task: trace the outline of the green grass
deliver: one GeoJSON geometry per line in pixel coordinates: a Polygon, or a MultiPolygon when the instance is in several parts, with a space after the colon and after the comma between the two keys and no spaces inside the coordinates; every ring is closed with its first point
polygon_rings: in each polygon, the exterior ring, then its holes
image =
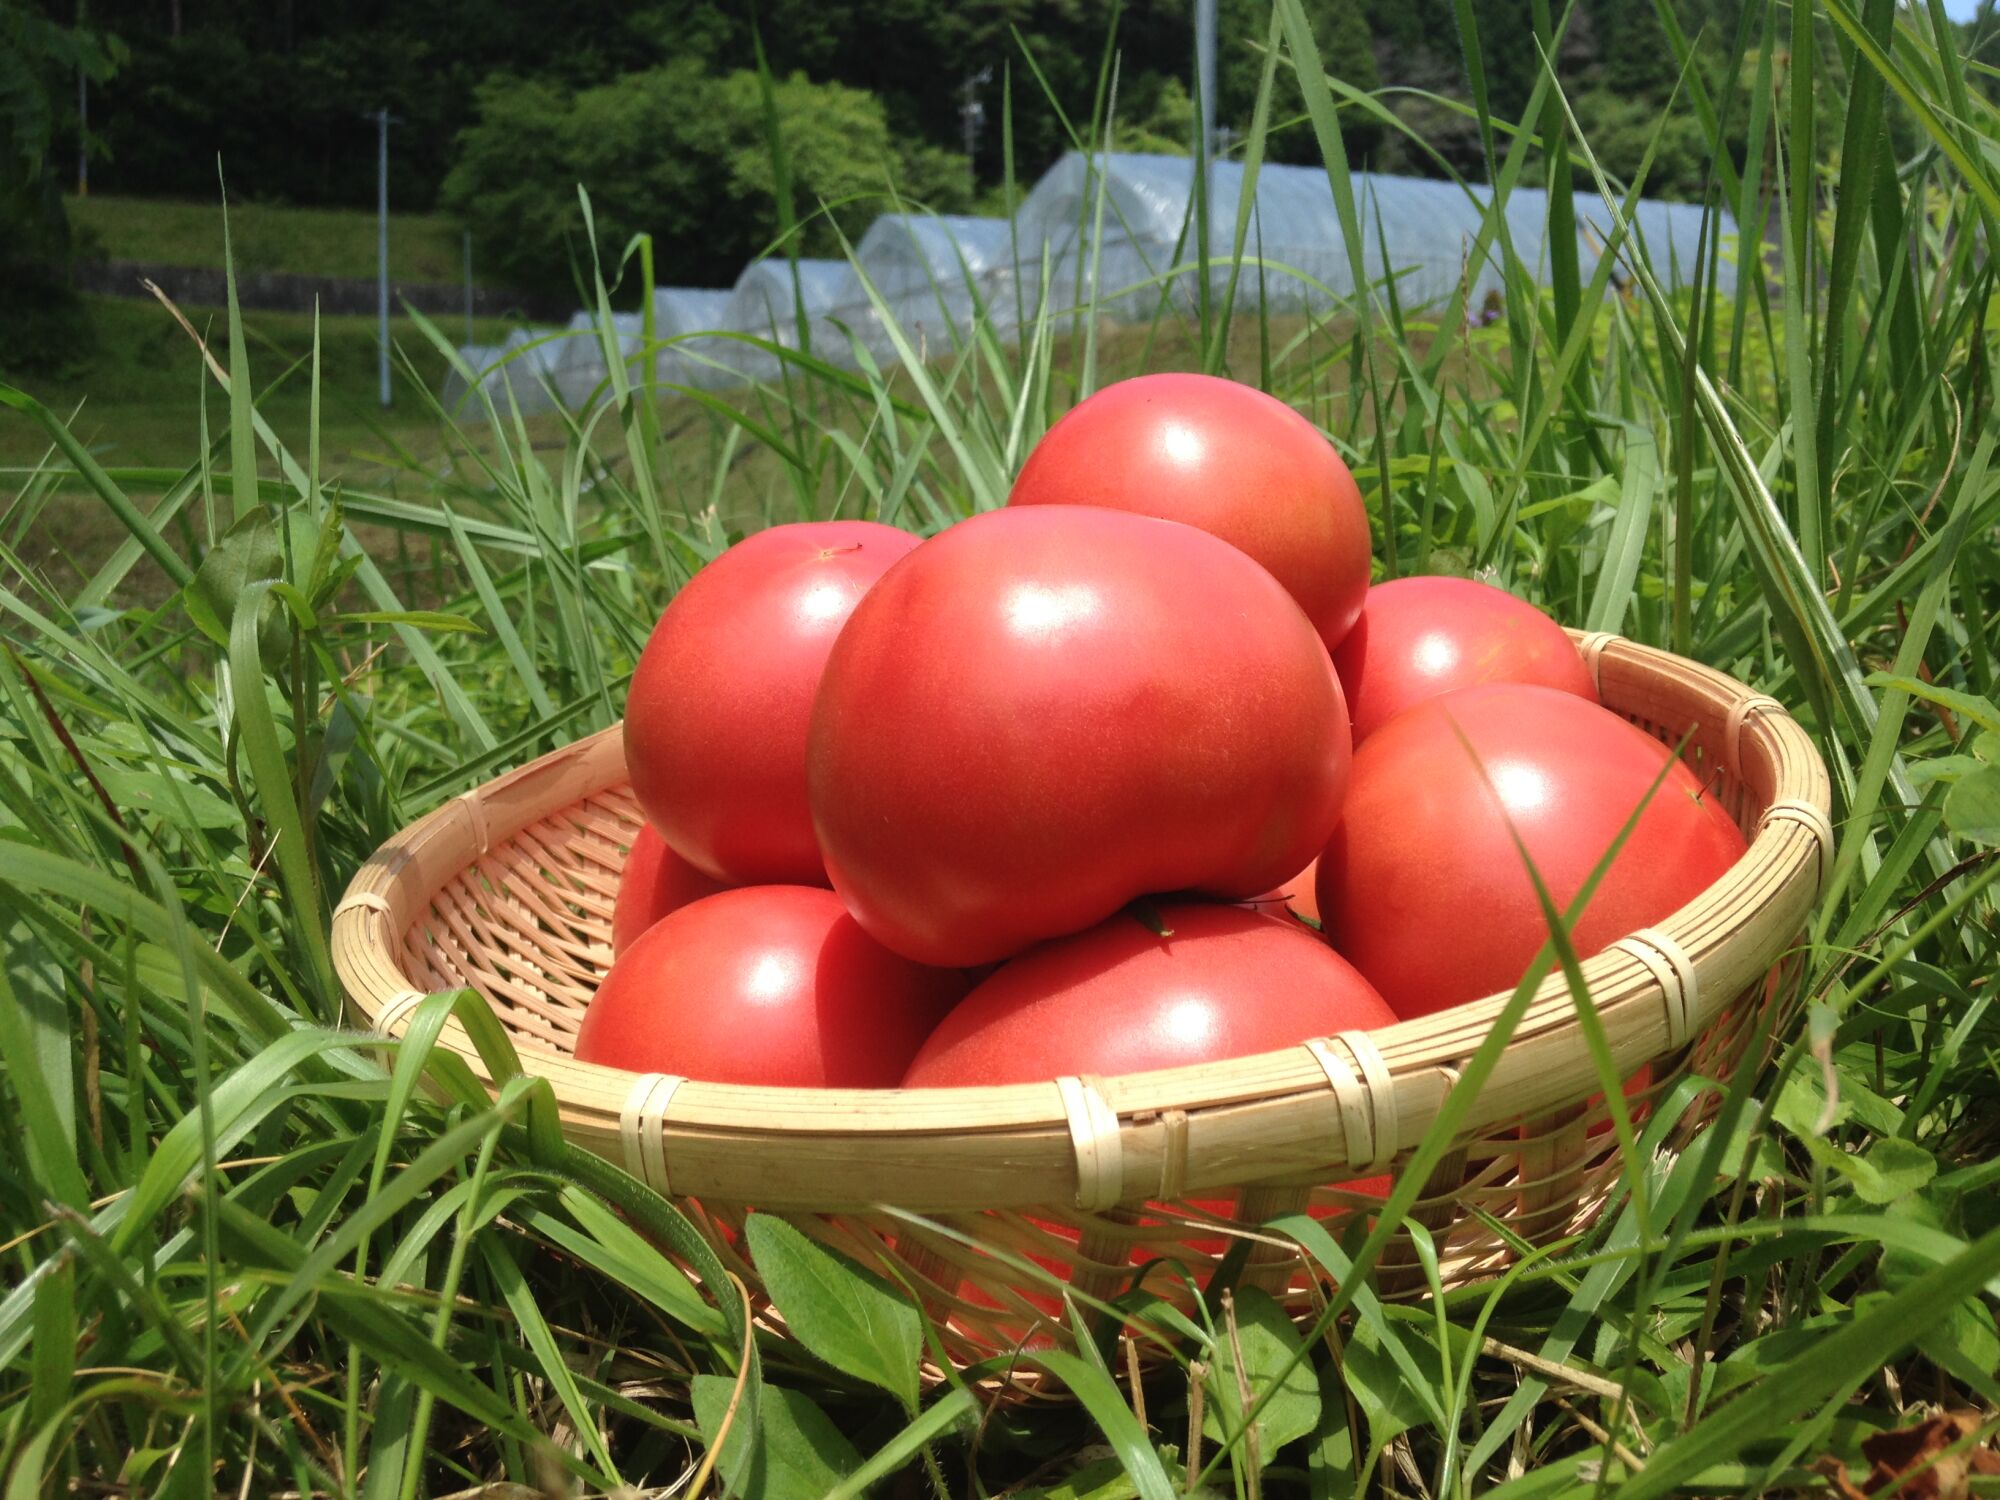
{"type": "MultiPolygon", "coordinates": [[[[233,258],[238,272],[278,272],[366,280],[377,276],[377,216],[370,210],[311,208],[237,202],[230,209],[233,258]]],[[[64,204],[82,247],[109,258],[200,268],[220,268],[224,265],[222,215],[219,203],[106,195],[68,196],[64,204]]],[[[396,281],[461,285],[464,277],[463,231],[444,214],[390,214],[390,274],[396,281]]],[[[474,284],[484,284],[475,263],[474,284]]]]}
{"type": "MultiPolygon", "coordinates": [[[[200,445],[196,415],[203,398],[199,350],[171,314],[156,301],[91,296],[84,299],[97,336],[96,350],[58,378],[32,381],[38,398],[74,416],[72,427],[106,465],[183,467],[196,458],[200,445]]],[[[435,427],[435,415],[398,370],[394,404],[386,414],[378,404],[377,323],[373,317],[325,317],[320,320],[321,447],[343,463],[380,446],[377,433],[412,435],[435,427]]],[[[260,403],[267,416],[289,437],[302,440],[307,413],[314,323],[311,315],[249,311],[243,314],[246,337],[261,370],[270,371],[275,387],[260,403]],[[277,374],[296,364],[298,373],[278,384],[277,374]]],[[[0,467],[17,468],[36,460],[48,448],[47,437],[25,423],[0,426],[0,467]]],[[[391,341],[417,355],[423,373],[434,386],[446,367],[446,359],[423,345],[415,324],[398,315],[391,319],[391,341]]],[[[226,344],[226,319],[220,308],[181,308],[189,323],[219,351],[226,344]]],[[[509,324],[481,318],[474,323],[475,338],[498,343],[509,324]]],[[[463,319],[443,322],[454,338],[463,338],[463,319]]],[[[0,378],[24,380],[9,373],[0,354],[0,378]]]]}
{"type": "MultiPolygon", "coordinates": [[[[32,381],[37,398],[65,415],[70,430],[100,464],[123,474],[142,504],[149,504],[200,456],[204,399],[213,434],[226,427],[226,406],[203,375],[200,349],[171,313],[157,302],[90,296],[85,299],[98,338],[92,354],[59,378],[32,381]]],[[[386,412],[379,404],[376,320],[330,316],[320,322],[318,439],[326,478],[399,489],[414,453],[435,460],[446,451],[434,404],[423,388],[436,386],[448,364],[406,317],[391,318],[391,340],[414,361],[394,369],[394,402],[386,412]]],[[[247,311],[242,315],[246,342],[271,383],[259,394],[259,411],[277,434],[303,448],[312,420],[313,319],[307,315],[247,311]]],[[[52,495],[20,540],[25,555],[64,578],[84,576],[107,558],[126,533],[118,518],[86,494],[72,489],[52,495]]],[[[48,433],[24,421],[0,421],[0,503],[19,499],[26,481],[52,451],[48,433]]],[[[219,309],[190,307],[179,310],[222,360],[226,358],[227,316],[219,309]]],[[[475,322],[475,337],[498,343],[508,325],[484,319],[475,322]]],[[[0,381],[11,377],[0,354],[0,381]]]]}
{"type": "MultiPolygon", "coordinates": [[[[1669,300],[1638,269],[1631,297],[1539,296],[1518,264],[1504,321],[1482,330],[1375,299],[1323,327],[1276,328],[1217,300],[1116,338],[1085,317],[880,381],[794,358],[780,383],[700,404],[622,392],[592,417],[429,419],[435,444],[336,480],[321,426],[250,400],[285,361],[252,337],[222,338],[204,416],[182,351],[185,472],[104,471],[31,395],[0,387],[0,424],[57,446],[0,519],[0,933],[0,1466],[8,1493],[451,1495],[506,1481],[552,1493],[660,1493],[1069,1495],[1752,1495],[1823,1490],[1813,1468],[1942,1402],[1999,1422],[2000,1034],[1992,1008],[2000,820],[2000,613],[1989,256],[2000,214],[1993,108],[1930,32],[1939,10],[1791,13],[1754,0],[1714,92],[1690,79],[1686,106],[1713,131],[1747,120],[1753,169],[1716,182],[1741,222],[1783,226],[1777,282],[1669,300]],[[748,1237],[796,1335],[743,1337],[740,1303],[674,1206],[568,1148],[476,997],[433,998],[392,1053],[343,1029],[326,953],[329,906],[373,847],[449,795],[614,719],[620,684],[664,599],[736,524],[872,514],[926,531],[996,502],[1037,434],[1092,384],[1162,363],[1197,362],[1269,386],[1331,431],[1365,485],[1383,573],[1480,568],[1569,620],[1680,648],[1778,696],[1808,724],[1834,772],[1839,849],[1833,890],[1802,944],[1805,1018],[1767,1066],[1714,1082],[1724,1112],[1676,1159],[1653,1153],[1692,1085],[1658,1107],[1601,1222],[1500,1281],[1406,1308],[1365,1297],[1374,1253],[1450,1140],[1439,1131],[1410,1154],[1375,1236],[1338,1245],[1302,1218],[1275,1224],[1340,1284],[1314,1338],[1253,1338],[1242,1361],[1272,1442],[1223,1433],[1187,1475],[1190,1393],[1228,1407],[1218,1335],[1132,1315],[1168,1347],[1138,1420],[1120,1368],[1083,1349],[1039,1356],[1078,1399],[985,1412],[973,1386],[912,1394],[916,1309],[769,1224],[748,1237]],[[87,502],[120,521],[117,545],[73,571],[31,553],[56,507],[87,502]],[[428,1046],[452,1007],[506,1081],[493,1100],[428,1046]],[[1917,144],[1877,176],[1865,148],[1887,115],[1917,144]],[[709,1452],[737,1389],[736,1439],[709,1452]]],[[[1345,202],[1339,109],[1368,107],[1320,77],[1298,0],[1280,0],[1273,24],[1345,202]]],[[[1481,113],[1504,183],[1551,146],[1481,113]]],[[[1505,1025],[1464,1064],[1458,1099],[1481,1086],[1505,1025]]],[[[1566,117],[1548,92],[1524,112],[1539,127],[1566,117]]]]}

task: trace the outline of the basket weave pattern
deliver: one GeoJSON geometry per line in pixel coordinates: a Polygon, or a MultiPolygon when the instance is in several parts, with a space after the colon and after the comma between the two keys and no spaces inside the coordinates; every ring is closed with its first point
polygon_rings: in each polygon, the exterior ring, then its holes
{"type": "MultiPolygon", "coordinates": [[[[1375,1200],[1350,1184],[1389,1170],[1418,1143],[1503,1003],[1501,996],[1376,1031],[1196,1068],[998,1088],[901,1092],[746,1088],[577,1064],[569,1047],[609,955],[610,918],[620,871],[641,816],[626,784],[620,731],[613,727],[455,799],[392,839],[357,875],[334,920],[335,959],[360,1023],[396,1035],[424,993],[467,985],[489,997],[530,1067],[553,1081],[571,1139],[622,1164],[677,1200],[754,1293],[758,1278],[737,1247],[745,1208],[777,1211],[866,1264],[896,1263],[941,1323],[953,1358],[968,1363],[1044,1335],[1056,1298],[1048,1282],[965,1245],[958,1235],[1017,1254],[1098,1297],[1124,1290],[1137,1263],[1171,1256],[1200,1277],[1247,1225],[1306,1207],[1336,1231],[1375,1200]]],[[[1688,1072],[1720,1077],[1753,1041],[1783,1028],[1799,965],[1787,958],[1831,862],[1827,775],[1807,736],[1778,704],[1709,669],[1611,636],[1578,636],[1606,704],[1681,753],[1753,842],[1738,866],[1682,911],[1583,964],[1621,1074],[1651,1073],[1639,1110],[1688,1072]]],[[[1437,1240],[1447,1286],[1494,1274],[1514,1257],[1506,1234],[1535,1245],[1586,1227],[1615,1183],[1620,1161],[1570,997],[1559,973],[1542,987],[1413,1214],[1437,1240]]],[[[1287,1245],[1256,1239],[1247,1278],[1307,1308],[1319,1292],[1287,1245]]],[[[1406,1242],[1384,1257],[1381,1285],[1390,1294],[1421,1292],[1425,1281],[1406,1242]]],[[[441,1041],[480,1068],[469,1039],[452,1023],[441,1041]]],[[[1678,1139],[1699,1123],[1712,1098],[1682,1118],[1678,1139]]],[[[1169,1295],[1182,1278],[1151,1275],[1146,1285],[1169,1295]]]]}

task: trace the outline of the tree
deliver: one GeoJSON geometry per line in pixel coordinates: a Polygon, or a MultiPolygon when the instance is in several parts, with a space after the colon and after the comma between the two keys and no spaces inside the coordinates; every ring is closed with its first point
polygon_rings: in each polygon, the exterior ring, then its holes
{"type": "Polygon", "coordinates": [[[62,364],[89,343],[90,327],[68,279],[69,231],[51,147],[60,115],[55,100],[63,97],[79,72],[99,82],[112,74],[119,54],[115,43],[84,27],[60,25],[9,0],[0,0],[0,225],[6,226],[0,237],[0,346],[10,366],[32,368],[62,364]]]}
{"type": "MultiPolygon", "coordinates": [[[[1250,127],[1261,79],[1271,8],[1267,0],[1218,0],[1217,120],[1228,122],[1241,137],[1250,127]]],[[[1370,92],[1380,86],[1371,25],[1358,0],[1308,0],[1304,9],[1324,67],[1330,74],[1357,89],[1370,92]]],[[[1310,163],[1321,160],[1316,134],[1304,119],[1304,103],[1292,67],[1282,61],[1273,83],[1267,158],[1279,162],[1310,163]]],[[[1380,142],[1380,128],[1351,109],[1342,109],[1341,122],[1349,159],[1357,167],[1371,160],[1380,142]]]]}
{"type": "MultiPolygon", "coordinates": [[[[614,257],[638,231],[653,234],[658,279],[692,285],[725,284],[774,241],[779,223],[763,101],[756,74],[742,70],[716,78],[698,60],[688,59],[571,94],[547,82],[492,80],[478,92],[479,121],[461,137],[459,159],[445,182],[444,201],[467,222],[493,265],[526,287],[566,289],[589,258],[576,186],[589,190],[600,252],[614,257]]],[[[889,130],[880,102],[865,92],[796,75],[775,82],[774,100],[799,219],[802,254],[837,254],[842,233],[856,238],[893,192],[947,211],[962,206],[966,191],[964,159],[923,143],[899,141],[889,130]]]]}

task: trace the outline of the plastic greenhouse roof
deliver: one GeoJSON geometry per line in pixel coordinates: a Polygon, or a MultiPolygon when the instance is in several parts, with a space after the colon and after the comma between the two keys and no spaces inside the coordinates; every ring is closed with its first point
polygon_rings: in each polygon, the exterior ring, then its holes
{"type": "MultiPolygon", "coordinates": [[[[1194,165],[1192,158],[1116,153],[1089,158],[1066,154],[1024,199],[1018,216],[1024,279],[1047,251],[1056,293],[1073,296],[1090,262],[1079,250],[1098,222],[1100,181],[1103,199],[1097,283],[1111,304],[1139,314],[1159,296],[1157,284],[1171,267],[1192,265],[1197,255],[1193,213],[1194,165]],[[1116,293],[1149,282],[1156,286],[1121,300],[1116,293]]],[[[1442,302],[1466,279],[1471,302],[1502,285],[1497,241],[1477,267],[1469,261],[1492,190],[1485,186],[1363,172],[1351,175],[1363,243],[1363,274],[1376,282],[1393,270],[1398,295],[1407,305],[1442,302]]],[[[1323,167],[1266,164],[1260,169],[1244,251],[1246,260],[1263,259],[1267,300],[1277,304],[1325,303],[1353,294],[1353,281],[1331,185],[1323,167]]],[[[1682,281],[1691,273],[1703,217],[1700,207],[1647,200],[1635,213],[1637,231],[1664,280],[1682,281]]],[[[1516,255],[1541,278],[1547,274],[1545,235],[1546,196],[1540,189],[1515,189],[1508,197],[1506,220],[1516,255]]],[[[1211,257],[1224,263],[1233,244],[1245,173],[1241,162],[1212,163],[1208,207],[1211,257]]],[[[1593,229],[1579,233],[1579,260],[1587,275],[1596,262],[1610,220],[1601,203],[1578,196],[1578,219],[1593,229]]],[[[1255,283],[1256,269],[1244,267],[1238,294],[1255,283]]],[[[1734,224],[1723,214],[1718,227],[1729,234],[1734,224]]],[[[1728,285],[1732,268],[1724,264],[1721,278],[1728,285]]]]}
{"type": "Polygon", "coordinates": [[[653,296],[656,335],[662,337],[692,332],[709,332],[728,327],[725,320],[732,295],[732,289],[672,287],[656,287],[653,296]]]}
{"type": "Polygon", "coordinates": [[[854,257],[871,282],[883,293],[930,289],[934,283],[945,284],[962,281],[968,272],[976,277],[1007,270],[1010,263],[1013,227],[1009,219],[958,215],[886,214],[876,219],[857,244],[854,257]]]}
{"type": "MultiPolygon", "coordinates": [[[[795,263],[815,358],[853,364],[857,350],[878,361],[960,347],[982,317],[1001,338],[1018,336],[1021,315],[1033,316],[1046,256],[1052,294],[1060,307],[1084,305],[1117,318],[1150,318],[1166,298],[1187,303],[1199,251],[1191,222],[1195,182],[1192,158],[1122,153],[1086,157],[1072,151],[1035,183],[1014,218],[884,214],[861,236],[853,255],[877,293],[869,298],[854,263],[808,258],[795,263]]],[[[1549,276],[1545,192],[1516,188],[1507,200],[1504,231],[1473,257],[1493,195],[1491,187],[1362,172],[1351,175],[1362,239],[1361,276],[1375,286],[1391,285],[1404,307],[1437,306],[1463,287],[1471,316],[1507,285],[1502,266],[1509,250],[1539,283],[1549,276]]],[[[1211,274],[1218,289],[1234,274],[1239,305],[1323,315],[1353,296],[1356,278],[1324,168],[1265,164],[1258,175],[1241,268],[1230,263],[1246,176],[1242,162],[1213,162],[1207,197],[1211,274]]],[[[777,372],[777,356],[742,338],[688,336],[738,333],[787,347],[797,344],[793,262],[771,256],[748,266],[731,289],[656,288],[654,373],[661,383],[712,387],[777,372]]],[[[516,328],[502,345],[462,350],[489,393],[537,410],[549,405],[548,378],[556,380],[555,399],[573,405],[589,398],[607,374],[591,316],[579,313],[566,329],[516,328]]],[[[1665,284],[1689,281],[1704,234],[1735,235],[1726,213],[1708,219],[1699,206],[1645,199],[1633,213],[1632,233],[1665,284]]],[[[1577,195],[1578,265],[1588,279],[1604,250],[1612,215],[1594,195],[1577,195]]],[[[644,334],[636,314],[612,319],[620,352],[631,361],[644,334]]],[[[1726,252],[1717,265],[1717,284],[1733,292],[1737,266],[1726,252]]],[[[444,390],[454,400],[464,384],[453,371],[444,390]]]]}
{"type": "Polygon", "coordinates": [[[793,268],[796,264],[799,292],[809,317],[863,299],[852,264],[844,260],[802,259],[795,262],[773,257],[751,263],[737,280],[725,308],[727,329],[768,336],[775,327],[781,342],[794,317],[793,268]]]}

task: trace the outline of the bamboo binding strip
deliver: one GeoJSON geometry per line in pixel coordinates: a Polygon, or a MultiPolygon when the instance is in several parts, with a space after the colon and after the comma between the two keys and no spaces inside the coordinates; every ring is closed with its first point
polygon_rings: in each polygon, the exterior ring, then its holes
{"type": "MultiPolygon", "coordinates": [[[[978,1213],[984,1227],[1082,1219],[1140,1243],[1173,1216],[1160,1206],[1242,1192],[1347,1202],[1347,1181],[1382,1173],[1422,1138],[1505,1001],[1500,995],[1417,1020],[1201,1067],[1007,1087],[907,1092],[750,1088],[578,1064],[568,1047],[609,955],[609,920],[624,852],[639,824],[614,726],[457,797],[392,838],[359,870],[333,918],[333,955],[359,1024],[397,1035],[422,994],[466,984],[488,996],[530,1068],[552,1080],[569,1137],[724,1221],[743,1207],[832,1216],[886,1204],[943,1219],[978,1213]]],[[[1739,864],[1679,912],[1587,959],[1582,968],[1622,1075],[1650,1067],[1656,1089],[1691,1065],[1712,1074],[1749,1041],[1757,1016],[1785,998],[1774,968],[1802,929],[1832,862],[1828,777],[1810,739],[1780,704],[1707,667],[1612,636],[1575,634],[1606,704],[1680,752],[1752,840],[1739,864]]],[[[1606,1136],[1587,1119],[1600,1088],[1560,973],[1539,989],[1493,1075],[1469,1109],[1451,1180],[1428,1184],[1418,1215],[1452,1237],[1455,1274],[1478,1275],[1509,1254],[1473,1225],[1472,1206],[1508,1218],[1532,1239],[1577,1224],[1606,1184],[1606,1136]]],[[[1006,1314],[962,1302],[953,1273],[937,1268],[937,1293],[970,1328],[1006,1314]]],[[[440,1042],[482,1070],[468,1039],[453,1024],[440,1042]]],[[[856,1253],[883,1253],[888,1233],[854,1240],[856,1253]]],[[[943,1267],[961,1252],[938,1243],[923,1264],[943,1267]]]]}

